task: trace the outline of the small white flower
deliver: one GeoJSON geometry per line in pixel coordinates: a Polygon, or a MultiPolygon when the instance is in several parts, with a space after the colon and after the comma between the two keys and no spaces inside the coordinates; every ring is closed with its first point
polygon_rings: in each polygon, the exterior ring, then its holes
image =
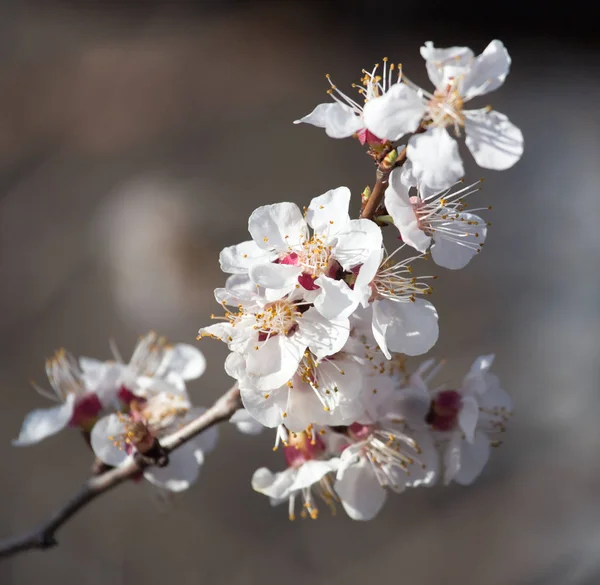
{"type": "MultiPolygon", "coordinates": [[[[398,91],[398,84],[394,84],[395,64],[388,65],[388,61],[385,57],[382,76],[377,75],[378,65],[376,65],[371,73],[363,70],[363,77],[360,85],[354,85],[361,97],[358,102],[342,92],[333,84],[329,75],[325,76],[332,87],[326,92],[333,98],[334,103],[319,104],[310,114],[294,122],[295,124],[306,123],[325,129],[326,134],[333,138],[346,138],[354,135],[362,144],[378,145],[385,142],[368,129],[363,114],[363,110],[367,111],[367,105],[393,88],[394,93],[398,91]],[[365,103],[364,107],[360,102],[365,103]]],[[[398,81],[402,72],[398,67],[398,81]]],[[[411,131],[416,130],[416,125],[411,131]]]]}
{"type": "Polygon", "coordinates": [[[481,250],[487,234],[487,223],[472,212],[477,210],[468,210],[464,202],[464,198],[477,190],[474,184],[452,191],[447,189],[426,197],[421,193],[415,196],[410,196],[409,190],[402,178],[405,169],[394,169],[390,175],[389,184],[385,193],[385,206],[400,234],[401,239],[421,253],[426,253],[430,249],[431,255],[436,264],[451,269],[458,269],[463,267],[481,250]]]}
{"type": "Polygon", "coordinates": [[[350,445],[342,452],[334,486],[335,491],[348,515],[354,520],[369,520],[375,517],[382,507],[387,496],[387,488],[400,494],[405,488],[431,484],[436,480],[438,469],[438,458],[433,441],[428,433],[407,429],[401,414],[395,407],[396,403],[394,395],[389,395],[387,402],[380,403],[380,411],[377,417],[367,424],[354,423],[347,428],[346,433],[350,445]]]}
{"type": "Polygon", "coordinates": [[[314,496],[313,491],[334,510],[336,497],[332,487],[332,475],[337,469],[340,460],[336,457],[330,458],[330,450],[322,435],[302,433],[291,433],[284,449],[284,454],[289,468],[281,472],[273,473],[266,468],[259,468],[252,477],[252,485],[253,489],[270,497],[272,506],[288,501],[289,519],[294,520],[296,516],[295,511],[296,499],[302,499],[302,505],[301,516],[316,519],[319,511],[314,496]]]}
{"type": "Polygon", "coordinates": [[[412,377],[409,385],[404,392],[404,408],[411,425],[423,428],[428,427],[442,450],[445,470],[443,479],[447,485],[452,480],[464,486],[472,483],[479,475],[490,457],[490,447],[500,444],[499,438],[504,431],[506,423],[512,414],[512,402],[507,393],[501,388],[498,378],[489,372],[493,359],[492,355],[478,357],[458,389],[428,388],[427,383],[437,371],[439,366],[430,371],[433,361],[428,361],[412,377]]]}
{"type": "Polygon", "coordinates": [[[430,294],[432,288],[412,276],[412,270],[409,264],[414,258],[396,262],[392,260],[393,254],[382,260],[381,253],[375,253],[360,267],[354,285],[354,292],[362,305],[370,313],[372,324],[372,331],[377,343],[387,358],[391,359],[391,351],[411,356],[420,355],[427,352],[437,341],[439,332],[437,312],[432,304],[415,296],[419,294],[430,294]]]}
{"type": "Polygon", "coordinates": [[[351,191],[341,186],[313,199],[306,211],[305,217],[294,203],[281,203],[260,207],[253,212],[249,220],[249,230],[254,240],[226,248],[221,252],[220,263],[223,271],[233,274],[248,274],[253,283],[264,289],[266,297],[270,300],[279,299],[296,289],[300,289],[306,300],[310,301],[323,316],[330,319],[349,315],[356,308],[351,289],[340,277],[342,273],[365,261],[370,254],[381,247],[382,237],[380,228],[372,221],[365,219],[351,220],[348,211],[351,191]],[[309,237],[309,226],[314,232],[309,237]]]}
{"type": "Polygon", "coordinates": [[[62,349],[57,351],[54,357],[46,361],[46,372],[54,394],[35,386],[40,394],[62,404],[52,408],[35,410],[28,414],[24,421],[18,438],[12,441],[14,446],[22,446],[36,443],[60,431],[68,426],[80,428],[85,431],[90,431],[100,414],[109,410],[115,400],[123,368],[117,364],[100,362],[87,358],[82,358],[78,361],[69,353],[62,349]]]}
{"type": "MultiPolygon", "coordinates": [[[[145,389],[145,397],[136,397],[129,405],[129,412],[111,414],[99,420],[91,431],[91,445],[97,457],[106,464],[116,467],[127,463],[136,452],[146,455],[154,450],[157,440],[183,426],[203,413],[205,408],[192,407],[186,392],[181,390],[181,383],[170,386],[165,380],[157,379],[147,385],[145,389]]],[[[217,427],[211,427],[170,454],[168,464],[164,467],[149,466],[144,472],[144,477],[155,485],[175,492],[187,489],[197,478],[204,459],[204,455],[214,448],[217,438],[217,427]]]]}
{"type": "Polygon", "coordinates": [[[476,110],[465,110],[464,105],[467,101],[495,90],[502,85],[508,73],[511,61],[507,51],[501,41],[493,40],[480,56],[475,57],[470,49],[463,47],[436,49],[430,41],[421,50],[430,79],[436,89],[432,94],[420,88],[404,77],[402,83],[405,88],[401,97],[396,97],[392,91],[368,104],[364,113],[365,121],[370,130],[382,138],[397,140],[404,134],[412,132],[419,124],[423,132],[410,137],[407,148],[407,156],[412,165],[411,172],[422,191],[439,191],[449,187],[465,174],[457,143],[448,134],[447,129],[452,128],[457,136],[463,127],[466,135],[466,144],[480,167],[498,170],[508,169],[519,160],[523,152],[523,137],[521,131],[509,121],[505,115],[487,108],[476,110]],[[416,98],[421,101],[420,109],[416,104],[416,98]]]}
{"type": "MultiPolygon", "coordinates": [[[[231,351],[238,355],[242,362],[233,354],[228,360],[226,366],[235,378],[239,369],[243,370],[244,376],[256,390],[268,392],[284,385],[294,376],[307,350],[317,359],[328,357],[340,351],[349,336],[347,316],[328,320],[320,314],[315,307],[309,307],[305,301],[294,296],[270,302],[263,295],[256,295],[241,299],[236,312],[227,311],[224,318],[225,322],[200,329],[199,337],[209,336],[225,342],[231,351]]],[[[230,295],[223,303],[233,301],[230,295]]],[[[217,290],[217,299],[221,297],[221,291],[217,290]]]]}

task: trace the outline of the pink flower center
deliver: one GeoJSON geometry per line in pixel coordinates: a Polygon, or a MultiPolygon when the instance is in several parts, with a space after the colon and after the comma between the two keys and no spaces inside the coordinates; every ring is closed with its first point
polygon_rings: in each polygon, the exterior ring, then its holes
{"type": "Polygon", "coordinates": [[[97,395],[92,393],[93,394],[88,394],[78,399],[75,405],[72,416],[69,422],[69,427],[79,427],[85,430],[91,430],[91,429],[102,409],[102,405],[97,395]]]}
{"type": "Polygon", "coordinates": [[[462,398],[459,392],[452,390],[445,390],[438,393],[435,398],[431,401],[430,408],[426,416],[425,421],[432,426],[433,429],[439,431],[449,431],[455,429],[458,423],[458,418],[462,405],[462,398]]]}
{"type": "Polygon", "coordinates": [[[319,436],[313,433],[311,438],[304,432],[298,432],[294,438],[293,434],[290,438],[289,445],[283,448],[286,461],[289,467],[298,467],[307,461],[317,458],[325,452],[325,444],[319,436]]]}
{"type": "Polygon", "coordinates": [[[355,422],[348,427],[348,429],[352,436],[357,439],[360,440],[364,439],[370,435],[373,429],[373,425],[366,425],[359,423],[355,422]]]}

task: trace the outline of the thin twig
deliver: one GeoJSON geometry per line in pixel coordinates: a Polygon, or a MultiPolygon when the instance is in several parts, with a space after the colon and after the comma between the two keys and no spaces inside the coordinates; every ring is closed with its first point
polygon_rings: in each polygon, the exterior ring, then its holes
{"type": "MultiPolygon", "coordinates": [[[[0,559],[12,556],[25,551],[35,549],[46,549],[58,545],[55,535],[58,530],[90,502],[129,479],[150,465],[142,460],[137,460],[88,479],[74,496],[59,510],[33,531],[25,535],[0,542],[0,559]]],[[[161,445],[164,451],[168,453],[176,449],[203,431],[221,422],[228,420],[237,409],[242,408],[239,389],[233,387],[219,398],[213,405],[200,416],[176,432],[161,440],[161,445]]]]}
{"type": "MultiPolygon", "coordinates": [[[[377,214],[382,202],[388,184],[388,180],[390,169],[385,172],[382,169],[382,163],[378,167],[378,178],[367,202],[361,214],[361,218],[366,219],[373,219],[377,214]]],[[[399,153],[393,167],[400,167],[406,160],[407,150],[405,146],[399,153]]]]}

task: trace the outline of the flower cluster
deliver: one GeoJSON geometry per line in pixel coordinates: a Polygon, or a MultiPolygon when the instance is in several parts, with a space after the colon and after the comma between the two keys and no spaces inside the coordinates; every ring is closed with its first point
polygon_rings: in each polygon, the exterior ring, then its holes
{"type": "MultiPolygon", "coordinates": [[[[188,344],[168,345],[165,339],[151,332],[140,339],[129,362],[125,364],[116,351],[115,360],[104,362],[85,357],[76,359],[63,348],[46,362],[47,375],[54,394],[35,385],[39,393],[61,404],[53,408],[34,410],[25,418],[19,436],[12,444],[19,446],[34,444],[68,427],[80,428],[99,461],[108,466],[115,467],[125,464],[134,455],[155,455],[161,437],[201,414],[205,409],[192,406],[186,388],[186,381],[201,377],[206,367],[205,358],[198,349],[188,344]]],[[[148,467],[144,472],[144,477],[153,484],[175,492],[185,489],[197,478],[205,454],[213,449],[217,438],[216,428],[211,428],[170,455],[169,465],[148,467]]]]}
{"type": "Polygon", "coordinates": [[[247,222],[251,239],[222,250],[219,265],[228,276],[224,288],[217,288],[214,295],[224,311],[215,324],[200,328],[199,337],[212,337],[228,344],[225,371],[237,381],[247,415],[265,427],[276,429],[276,446],[282,443],[288,469],[278,474],[259,468],[252,481],[254,489],[269,496],[273,503],[289,501],[290,519],[295,517],[295,497],[303,499],[303,516],[317,517],[316,495],[333,508],[338,501],[353,519],[371,519],[379,510],[389,490],[433,484],[438,478],[467,485],[479,475],[511,412],[510,400],[489,370],[492,356],[479,357],[459,388],[427,387],[439,367],[429,360],[408,376],[405,364],[406,356],[423,356],[438,339],[438,313],[426,297],[432,293],[431,276],[416,274],[424,259],[448,269],[461,269],[483,249],[489,225],[476,212],[490,208],[470,209],[465,201],[480,185],[464,183],[464,172],[455,138],[464,129],[467,145],[479,166],[500,170],[511,167],[523,153],[523,135],[504,115],[490,109],[464,110],[464,102],[500,87],[509,71],[510,59],[501,41],[493,41],[478,58],[467,48],[436,49],[431,42],[420,49],[435,90],[431,94],[410,82],[400,68],[384,60],[382,71],[363,72],[357,100],[345,95],[329,79],[332,103],[321,104],[299,121],[322,127],[331,138],[356,137],[377,163],[377,183],[363,192],[361,218],[350,218],[351,191],[342,185],[312,199],[303,210],[290,201],[258,207],[247,222]],[[392,248],[383,241],[385,231],[397,242],[392,248]]]}
{"type": "Polygon", "coordinates": [[[301,517],[317,518],[321,500],[334,511],[340,505],[352,519],[369,520],[379,512],[389,491],[454,482],[467,486],[479,476],[511,415],[511,400],[490,370],[494,356],[479,356],[459,385],[433,383],[443,364],[431,358],[410,369],[406,360],[429,353],[438,339],[438,313],[430,300],[434,275],[422,274],[423,265],[459,270],[483,250],[490,224],[478,214],[492,207],[471,208],[466,202],[482,182],[466,182],[456,139],[464,132],[466,145],[481,168],[508,170],[523,153],[523,134],[504,115],[488,107],[468,111],[464,104],[502,86],[512,62],[503,44],[494,39],[478,57],[468,47],[436,48],[430,41],[420,48],[434,91],[426,91],[407,79],[401,67],[387,62],[363,73],[354,99],[339,90],[328,77],[332,102],[319,105],[300,121],[322,128],[333,138],[355,137],[376,164],[375,185],[362,191],[360,217],[351,218],[351,190],[343,185],[313,198],[303,210],[289,201],[260,206],[248,220],[249,240],[223,249],[218,260],[227,280],[214,294],[223,312],[213,324],[201,328],[198,336],[218,339],[228,346],[225,370],[237,383],[208,412],[192,405],[185,383],[203,374],[206,360],[197,348],[184,344],[170,345],[152,332],[141,339],[127,364],[118,355],[110,362],[74,357],[62,349],[45,365],[52,392],[35,388],[60,404],[52,408],[34,411],[26,417],[15,445],[31,445],[69,426],[79,429],[103,466],[116,467],[137,461],[125,471],[171,491],[183,491],[197,479],[205,455],[216,446],[216,423],[228,419],[243,433],[255,434],[265,428],[274,429],[276,451],[281,445],[287,466],[281,473],[258,468],[252,479],[252,487],[276,503],[288,502],[290,520],[295,518],[299,502],[301,517]]]}

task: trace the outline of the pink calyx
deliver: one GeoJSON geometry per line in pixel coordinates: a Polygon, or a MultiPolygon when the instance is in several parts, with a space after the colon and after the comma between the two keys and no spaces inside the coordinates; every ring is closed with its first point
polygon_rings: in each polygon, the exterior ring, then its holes
{"type": "Polygon", "coordinates": [[[300,432],[290,436],[289,445],[284,447],[284,456],[289,467],[297,467],[310,460],[319,458],[324,452],[326,448],[325,444],[321,438],[313,432],[310,438],[306,432],[300,432]]]}
{"type": "Polygon", "coordinates": [[[426,422],[432,426],[432,428],[438,431],[449,431],[455,429],[458,423],[458,418],[462,405],[462,398],[460,393],[454,390],[445,390],[438,393],[431,403],[430,408],[426,416],[426,422]]]}
{"type": "Polygon", "coordinates": [[[369,130],[367,128],[363,128],[356,133],[356,136],[359,141],[361,145],[370,144],[368,145],[375,144],[385,144],[386,140],[381,139],[374,134],[369,130]]]}

